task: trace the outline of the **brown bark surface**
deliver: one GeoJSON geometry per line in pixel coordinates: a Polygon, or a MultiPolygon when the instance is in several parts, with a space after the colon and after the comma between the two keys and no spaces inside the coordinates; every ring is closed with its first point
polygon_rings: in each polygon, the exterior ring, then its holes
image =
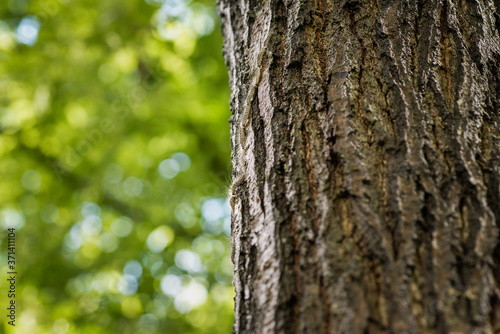
{"type": "Polygon", "coordinates": [[[500,0],[397,0],[393,1],[275,0],[218,0],[225,41],[224,52],[230,75],[232,116],[231,123],[234,170],[232,225],[235,273],[235,333],[500,333],[500,250],[498,232],[500,221],[500,0]]]}

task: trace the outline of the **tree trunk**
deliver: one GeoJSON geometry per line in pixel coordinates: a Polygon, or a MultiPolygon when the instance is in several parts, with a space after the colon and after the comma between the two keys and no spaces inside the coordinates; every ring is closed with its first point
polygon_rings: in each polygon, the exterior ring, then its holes
{"type": "Polygon", "coordinates": [[[235,296],[235,333],[500,333],[500,250],[497,226],[500,222],[500,0],[396,0],[392,1],[276,0],[218,0],[225,40],[224,53],[230,76],[232,117],[231,122],[234,171],[232,227],[235,296]]]}

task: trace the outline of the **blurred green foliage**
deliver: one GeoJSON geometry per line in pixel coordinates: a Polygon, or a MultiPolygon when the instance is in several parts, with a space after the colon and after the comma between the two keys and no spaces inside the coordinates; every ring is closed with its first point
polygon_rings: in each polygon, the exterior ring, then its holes
{"type": "MultiPolygon", "coordinates": [[[[0,189],[1,277],[7,276],[6,228],[16,227],[17,315],[15,330],[7,324],[4,310],[0,331],[8,333],[229,333],[233,322],[233,294],[229,243],[230,223],[226,192],[230,173],[228,88],[226,71],[221,54],[221,37],[214,1],[162,0],[4,0],[0,5],[0,189]]],[[[5,310],[8,304],[6,279],[0,279],[0,308],[5,310]]]]}

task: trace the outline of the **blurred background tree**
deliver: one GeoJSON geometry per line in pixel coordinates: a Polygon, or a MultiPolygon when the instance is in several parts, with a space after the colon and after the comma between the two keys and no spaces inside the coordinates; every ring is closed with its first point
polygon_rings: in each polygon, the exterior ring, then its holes
{"type": "MultiPolygon", "coordinates": [[[[228,83],[221,52],[222,43],[214,1],[152,0],[5,0],[0,5],[0,202],[1,256],[2,272],[6,274],[6,228],[17,228],[18,313],[15,330],[6,324],[6,317],[2,316],[2,331],[11,333],[229,333],[233,320],[233,293],[229,243],[230,223],[226,191],[230,175],[228,83]]],[[[8,305],[7,295],[1,292],[0,305],[8,305]]],[[[0,291],[6,291],[8,281],[1,279],[0,291]]]]}

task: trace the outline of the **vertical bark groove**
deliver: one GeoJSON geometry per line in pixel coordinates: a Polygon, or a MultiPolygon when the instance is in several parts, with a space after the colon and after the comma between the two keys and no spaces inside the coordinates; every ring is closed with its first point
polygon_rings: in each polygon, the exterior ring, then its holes
{"type": "Polygon", "coordinates": [[[500,333],[500,247],[498,235],[500,220],[500,1],[496,0],[266,0],[218,0],[224,38],[224,53],[230,76],[232,145],[235,176],[245,178],[234,188],[232,218],[235,276],[235,333],[500,333]],[[242,120],[247,101],[252,102],[248,126],[242,120]],[[240,150],[239,131],[246,131],[244,148],[240,150]]]}

